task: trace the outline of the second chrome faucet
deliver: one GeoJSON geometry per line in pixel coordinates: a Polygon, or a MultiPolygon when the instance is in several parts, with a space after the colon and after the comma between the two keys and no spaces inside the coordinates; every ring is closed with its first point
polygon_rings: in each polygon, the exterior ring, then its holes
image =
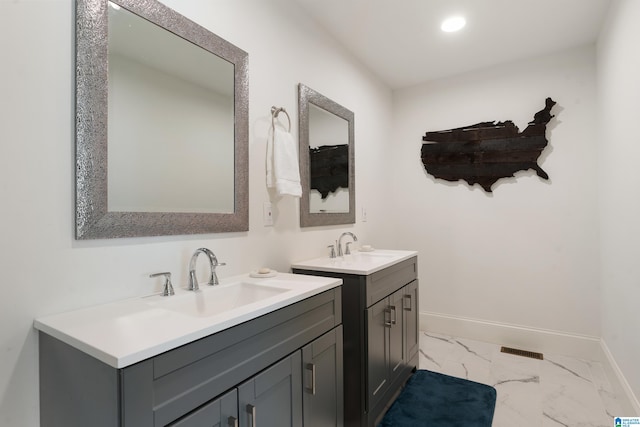
{"type": "Polygon", "coordinates": [[[200,288],[196,277],[196,262],[198,257],[201,253],[206,255],[207,259],[209,260],[210,270],[210,275],[208,283],[210,285],[218,285],[219,281],[216,272],[216,267],[227,265],[224,263],[219,263],[214,253],[210,250],[206,248],[200,248],[195,251],[190,260],[189,267],[188,290],[196,291],[200,288]]]}
{"type": "Polygon", "coordinates": [[[349,244],[353,243],[352,242],[348,242],[346,243],[346,247],[344,252],[343,254],[342,245],[342,241],[343,237],[348,236],[350,236],[353,240],[353,242],[357,242],[358,239],[357,239],[356,235],[351,232],[345,232],[340,235],[340,236],[337,242],[337,255],[338,257],[342,257],[344,255],[350,255],[350,251],[349,244]]]}

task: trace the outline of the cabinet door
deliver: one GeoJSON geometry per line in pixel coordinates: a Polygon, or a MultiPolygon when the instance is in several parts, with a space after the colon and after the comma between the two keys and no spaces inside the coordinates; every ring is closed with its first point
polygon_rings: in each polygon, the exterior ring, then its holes
{"type": "Polygon", "coordinates": [[[170,424],[169,427],[238,427],[238,408],[237,404],[238,400],[237,394],[237,390],[233,389],[223,396],[208,403],[177,421],[170,424]]]}
{"type": "Polygon", "coordinates": [[[389,331],[391,327],[391,315],[389,307],[389,299],[385,298],[367,309],[367,360],[368,364],[367,381],[367,400],[366,405],[368,410],[373,407],[379,398],[383,393],[388,380],[389,368],[389,331]]]}
{"type": "Polygon", "coordinates": [[[389,376],[392,380],[401,372],[405,362],[405,352],[406,350],[404,340],[404,322],[405,318],[403,314],[404,289],[400,289],[394,293],[389,297],[389,313],[391,326],[389,328],[389,355],[390,363],[389,367],[390,371],[389,376]]]}
{"type": "Polygon", "coordinates": [[[302,371],[300,350],[273,365],[242,384],[238,388],[239,413],[240,427],[302,427],[302,371]]]}
{"type": "Polygon", "coordinates": [[[343,341],[342,326],[339,326],[306,346],[302,350],[303,382],[304,386],[303,395],[303,422],[305,427],[343,427],[343,341]]]}
{"type": "Polygon", "coordinates": [[[415,354],[417,354],[419,347],[419,321],[418,298],[418,280],[414,280],[404,288],[404,302],[403,309],[405,320],[405,329],[406,359],[408,361],[413,358],[415,354]]]}

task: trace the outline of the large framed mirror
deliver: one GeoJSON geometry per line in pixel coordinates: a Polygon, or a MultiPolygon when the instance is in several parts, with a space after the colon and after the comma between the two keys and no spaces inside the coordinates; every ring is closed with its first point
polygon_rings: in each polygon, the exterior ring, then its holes
{"type": "Polygon", "coordinates": [[[237,47],[155,0],[76,0],[76,239],[89,239],[248,231],[248,54],[237,47]]]}
{"type": "Polygon", "coordinates": [[[354,113],[305,85],[299,83],[299,143],[302,196],[300,200],[300,227],[345,224],[355,223],[355,178],[354,113]]]}

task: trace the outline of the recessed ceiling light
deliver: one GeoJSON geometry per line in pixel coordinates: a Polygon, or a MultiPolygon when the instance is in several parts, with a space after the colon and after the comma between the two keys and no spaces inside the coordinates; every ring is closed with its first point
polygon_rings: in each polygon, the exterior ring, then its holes
{"type": "Polygon", "coordinates": [[[441,30],[445,32],[455,32],[460,30],[466,25],[466,21],[464,17],[460,16],[453,16],[444,20],[441,25],[441,30]]]}

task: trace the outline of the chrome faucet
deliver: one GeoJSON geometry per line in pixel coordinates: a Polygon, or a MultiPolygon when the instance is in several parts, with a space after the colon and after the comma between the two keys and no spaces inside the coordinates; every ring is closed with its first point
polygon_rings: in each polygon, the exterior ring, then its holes
{"type": "Polygon", "coordinates": [[[189,265],[189,270],[188,289],[191,290],[196,291],[200,288],[196,276],[195,267],[196,269],[196,262],[199,254],[202,253],[206,255],[209,261],[211,274],[208,283],[211,286],[220,284],[215,270],[217,266],[223,266],[227,264],[223,263],[219,263],[214,253],[210,250],[206,248],[200,248],[195,251],[190,260],[189,265]]]}
{"type": "MultiPolygon", "coordinates": [[[[342,238],[346,236],[350,236],[353,240],[355,242],[358,240],[355,234],[354,234],[350,232],[345,232],[341,234],[337,243],[337,247],[338,255],[337,253],[338,258],[343,256],[342,243],[342,238]]],[[[346,249],[344,253],[344,255],[350,255],[350,250],[349,246],[350,242],[346,244],[346,249]]]]}

